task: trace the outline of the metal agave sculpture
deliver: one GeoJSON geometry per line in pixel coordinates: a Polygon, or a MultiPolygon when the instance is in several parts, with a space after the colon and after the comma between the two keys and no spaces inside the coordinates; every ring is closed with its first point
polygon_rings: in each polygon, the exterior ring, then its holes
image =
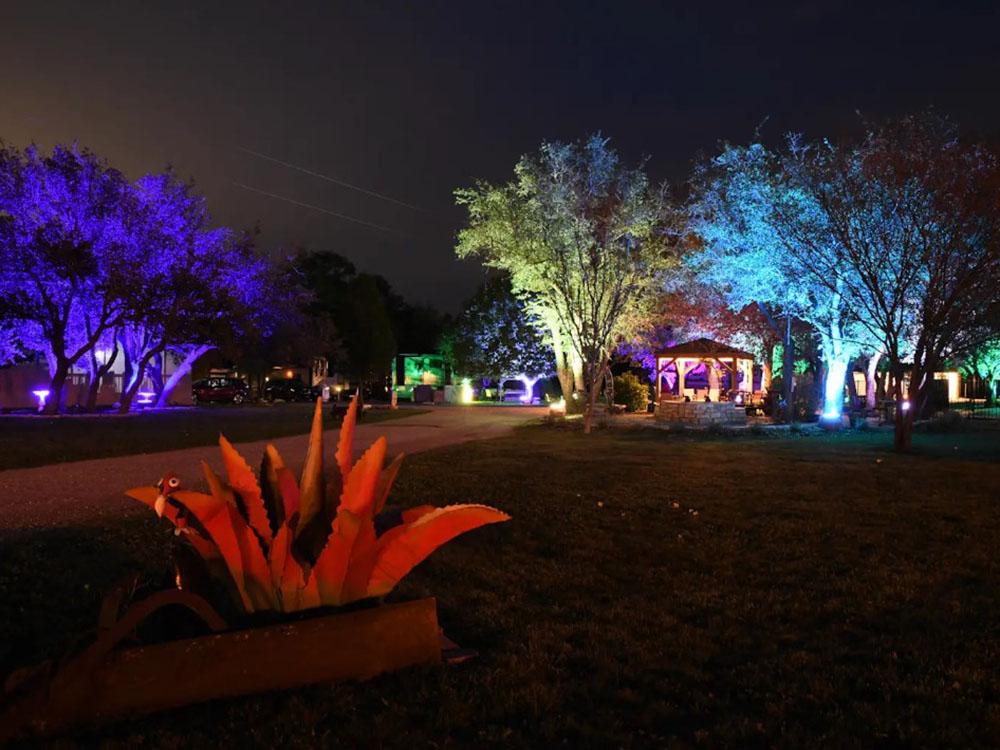
{"type": "Polygon", "coordinates": [[[228,482],[224,482],[207,463],[201,462],[209,494],[182,489],[175,477],[164,478],[158,486],[133,488],[125,494],[149,506],[173,523],[177,533],[184,535],[212,573],[231,589],[246,613],[271,610],[291,612],[322,606],[335,606],[387,594],[413,568],[438,547],[462,533],[487,524],[510,520],[507,514],[485,505],[418,506],[401,512],[398,524],[377,534],[375,519],[382,511],[404,455],[400,454],[386,467],[386,437],[379,437],[354,465],[351,461],[358,402],[354,399],[343,421],[329,479],[324,476],[321,402],[317,401],[305,463],[299,483],[272,444],[266,447],[259,478],[224,436],[219,441],[228,482]]]}

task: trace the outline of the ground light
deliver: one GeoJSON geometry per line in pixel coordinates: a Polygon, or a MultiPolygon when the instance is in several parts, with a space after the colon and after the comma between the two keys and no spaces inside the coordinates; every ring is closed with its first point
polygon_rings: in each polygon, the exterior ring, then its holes
{"type": "Polygon", "coordinates": [[[526,404],[530,404],[533,399],[533,390],[534,386],[540,378],[536,377],[533,378],[525,374],[519,374],[518,379],[525,385],[525,393],[520,397],[520,401],[526,404]]]}
{"type": "Polygon", "coordinates": [[[473,400],[473,390],[469,378],[463,378],[461,382],[459,399],[462,404],[471,404],[473,400]]]}
{"type": "Polygon", "coordinates": [[[556,401],[554,401],[549,404],[549,410],[550,416],[565,416],[566,412],[566,405],[565,398],[561,398],[556,401]]]}
{"type": "Polygon", "coordinates": [[[150,405],[153,403],[153,399],[155,395],[155,392],[145,391],[139,391],[137,394],[138,398],[137,403],[141,405],[150,405]]]}
{"type": "Polygon", "coordinates": [[[44,410],[48,396],[50,395],[50,390],[45,389],[32,390],[32,393],[35,397],[38,403],[38,411],[40,412],[44,410]]]}

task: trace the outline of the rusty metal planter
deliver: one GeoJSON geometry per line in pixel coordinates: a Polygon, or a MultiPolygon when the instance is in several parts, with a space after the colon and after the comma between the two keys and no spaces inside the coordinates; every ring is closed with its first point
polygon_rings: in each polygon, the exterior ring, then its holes
{"type": "Polygon", "coordinates": [[[0,742],[18,735],[51,736],[78,728],[204,701],[342,680],[361,680],[409,666],[438,663],[442,658],[442,636],[437,622],[436,601],[431,598],[344,613],[323,615],[291,622],[237,630],[221,630],[226,625],[204,600],[187,592],[166,591],[142,601],[104,631],[93,645],[57,668],[45,665],[13,675],[8,682],[0,724],[0,742]],[[198,613],[215,634],[130,648],[116,648],[123,637],[154,610],[175,603],[198,613]]]}

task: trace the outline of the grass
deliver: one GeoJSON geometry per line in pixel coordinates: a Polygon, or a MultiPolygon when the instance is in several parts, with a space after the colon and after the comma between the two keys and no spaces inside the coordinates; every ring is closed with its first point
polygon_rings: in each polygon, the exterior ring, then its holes
{"type": "MultiPolygon", "coordinates": [[[[308,433],[313,404],[277,404],[269,406],[205,406],[142,412],[122,416],[110,414],[49,417],[33,416],[0,416],[0,470],[46,465],[53,463],[145,453],[215,444],[221,431],[233,442],[245,442],[308,433]]],[[[365,414],[365,424],[424,413],[422,409],[402,408],[397,410],[372,409],[365,414]]]]}
{"type": "MultiPolygon", "coordinates": [[[[407,578],[393,597],[437,596],[441,622],[453,640],[482,652],[479,659],[460,666],[413,669],[360,684],[330,685],[182,709],[96,731],[79,739],[84,743],[175,748],[195,746],[496,747],[782,747],[995,746],[1000,731],[1000,569],[995,558],[1000,530],[1000,433],[920,434],[914,456],[890,453],[891,435],[878,432],[775,437],[601,431],[587,438],[572,429],[533,426],[506,438],[408,457],[392,500],[402,505],[486,502],[511,512],[512,523],[481,529],[443,548],[407,578]]],[[[93,626],[100,593],[128,570],[161,571],[171,534],[152,517],[117,525],[23,533],[0,540],[0,643],[7,645],[6,663],[25,663],[57,652],[64,640],[93,626]]]]}

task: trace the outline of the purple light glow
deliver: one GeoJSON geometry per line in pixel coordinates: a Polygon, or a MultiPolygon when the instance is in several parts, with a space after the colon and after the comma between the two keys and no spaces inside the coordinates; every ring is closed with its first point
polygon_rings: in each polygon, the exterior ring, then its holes
{"type": "Polygon", "coordinates": [[[50,390],[46,389],[38,389],[31,392],[35,397],[38,403],[38,411],[40,412],[44,410],[48,396],[50,395],[50,390]]]}
{"type": "Polygon", "coordinates": [[[156,394],[150,391],[138,391],[137,394],[138,398],[137,403],[141,405],[149,405],[153,403],[153,399],[156,394]]]}

